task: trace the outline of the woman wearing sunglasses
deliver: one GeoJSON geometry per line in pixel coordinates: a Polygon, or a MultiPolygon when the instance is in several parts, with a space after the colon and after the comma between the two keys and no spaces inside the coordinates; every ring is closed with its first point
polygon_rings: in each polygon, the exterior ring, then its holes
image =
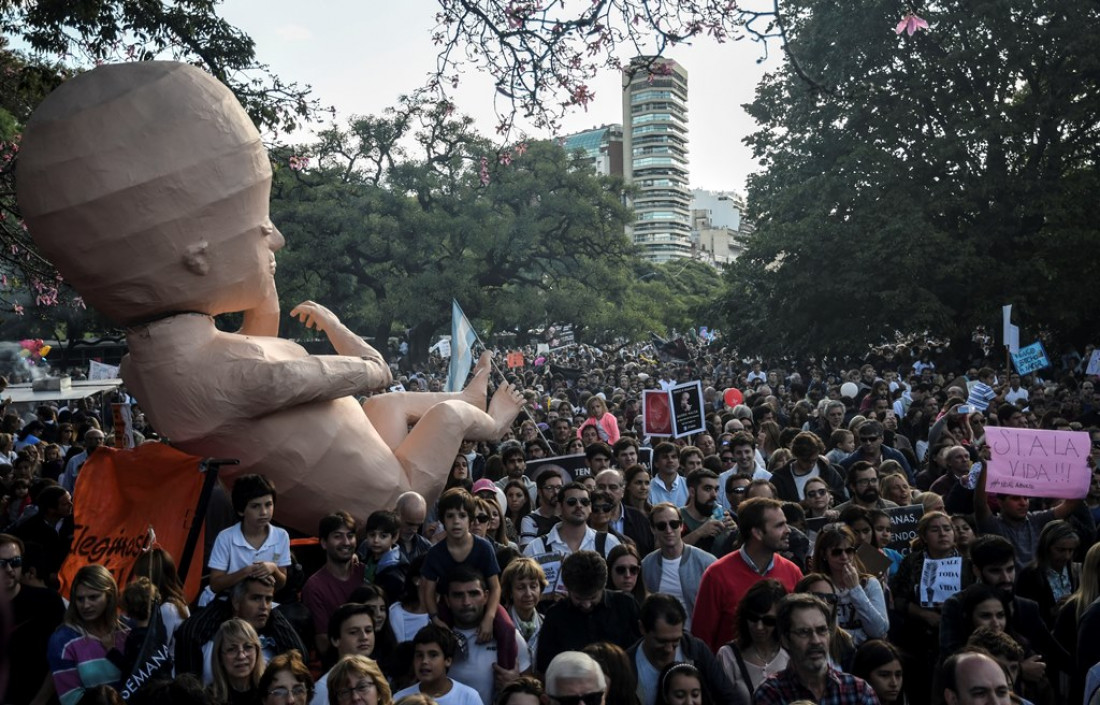
{"type": "Polygon", "coordinates": [[[780,644],[776,626],[777,603],[788,591],[775,579],[766,579],[758,582],[748,589],[737,608],[737,638],[718,649],[717,656],[727,677],[735,690],[744,695],[744,700],[749,700],[756,689],[766,678],[785,669],[788,663],[788,655],[780,644]]]}
{"type": "Polygon", "coordinates": [[[889,622],[886,602],[882,586],[875,577],[867,573],[856,553],[856,537],[850,528],[841,523],[825,526],[817,535],[811,563],[811,570],[828,575],[832,579],[837,591],[837,623],[850,634],[856,647],[871,638],[883,638],[889,629],[889,622]]]}
{"type": "Polygon", "coordinates": [[[609,569],[607,588],[621,591],[632,595],[640,607],[648,594],[644,582],[640,579],[641,565],[641,557],[637,549],[633,544],[625,543],[615,547],[609,552],[607,560],[609,569]]]}

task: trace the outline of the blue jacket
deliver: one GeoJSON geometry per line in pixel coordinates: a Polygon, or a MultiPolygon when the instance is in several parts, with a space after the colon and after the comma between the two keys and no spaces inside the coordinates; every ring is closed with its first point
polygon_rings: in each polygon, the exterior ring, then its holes
{"type": "MultiPolygon", "coordinates": [[[[717,559],[714,555],[690,545],[685,544],[680,560],[679,573],[681,588],[686,604],[687,615],[693,614],[699,586],[703,573],[710,564],[714,563],[717,559]]],[[[643,557],[641,568],[643,582],[650,593],[660,592],[663,557],[658,549],[643,557]]]]}

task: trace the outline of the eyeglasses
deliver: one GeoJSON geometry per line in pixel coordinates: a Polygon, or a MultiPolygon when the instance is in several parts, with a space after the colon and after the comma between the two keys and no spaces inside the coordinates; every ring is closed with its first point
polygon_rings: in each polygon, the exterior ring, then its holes
{"type": "Polygon", "coordinates": [[[613,510],[613,505],[604,503],[599,504],[593,504],[592,508],[594,512],[603,513],[609,513],[613,510]]]}
{"type": "Polygon", "coordinates": [[[858,479],[853,482],[854,486],[858,487],[865,486],[874,485],[878,484],[878,477],[871,477],[869,478],[864,478],[858,479]]]}
{"type": "Polygon", "coordinates": [[[297,685],[292,688],[282,687],[273,688],[267,692],[269,696],[280,698],[286,698],[292,694],[296,699],[303,698],[309,693],[305,685],[297,685]]]}
{"type": "Polygon", "coordinates": [[[731,456],[721,456],[720,460],[724,463],[731,463],[735,461],[735,459],[731,456]]]}
{"type": "Polygon", "coordinates": [[[583,702],[583,705],[600,705],[604,695],[603,691],[596,691],[581,695],[563,696],[549,695],[550,699],[562,705],[579,705],[583,702]]]}
{"type": "Polygon", "coordinates": [[[490,519],[489,515],[485,514],[478,514],[473,517],[474,523],[484,524],[489,523],[490,519]]]}
{"type": "Polygon", "coordinates": [[[545,485],[541,490],[553,493],[557,493],[562,489],[563,485],[545,485]]]}
{"type": "Polygon", "coordinates": [[[613,568],[617,575],[637,575],[641,568],[637,565],[617,565],[613,568]]]}
{"type": "Polygon", "coordinates": [[[810,490],[806,491],[806,497],[810,499],[815,499],[824,496],[828,494],[828,490],[824,489],[817,490],[810,490]]]}
{"type": "Polygon", "coordinates": [[[838,596],[834,593],[812,592],[810,594],[822,600],[830,605],[836,605],[838,601],[838,596]]]}
{"type": "Polygon", "coordinates": [[[356,686],[352,688],[336,690],[337,700],[345,702],[349,702],[354,695],[366,698],[367,694],[376,688],[375,682],[364,680],[359,682],[356,686]]]}
{"type": "Polygon", "coordinates": [[[746,620],[751,623],[760,622],[766,627],[775,627],[777,624],[777,618],[772,615],[766,615],[746,614],[746,620]]]}
{"type": "Polygon", "coordinates": [[[793,629],[789,631],[789,635],[803,640],[808,639],[812,636],[817,636],[823,638],[827,638],[830,634],[830,630],[828,626],[819,626],[815,628],[807,628],[793,629]]]}
{"type": "Polygon", "coordinates": [[[877,440],[881,437],[877,435],[871,436],[863,436],[861,435],[859,439],[861,443],[867,443],[872,442],[877,440]]]}
{"type": "Polygon", "coordinates": [[[23,563],[23,558],[19,556],[6,559],[0,558],[0,570],[9,567],[13,569],[20,568],[23,563]]]}
{"type": "Polygon", "coordinates": [[[653,525],[658,531],[663,532],[669,530],[679,530],[682,525],[682,520],[670,520],[668,521],[655,522],[653,525]]]}
{"type": "Polygon", "coordinates": [[[736,494],[738,495],[747,493],[748,487],[746,486],[742,486],[738,487],[731,488],[727,490],[727,494],[736,494]]]}
{"type": "Polygon", "coordinates": [[[856,549],[852,547],[848,547],[846,548],[834,548],[830,550],[830,555],[833,557],[840,557],[844,555],[852,556],[856,553],[856,549]]]}
{"type": "Polygon", "coordinates": [[[243,643],[236,645],[227,645],[222,648],[222,653],[226,655],[232,655],[252,652],[252,651],[256,650],[257,646],[251,643],[243,643]]]}
{"type": "Polygon", "coordinates": [[[565,504],[570,507],[574,507],[579,504],[586,507],[590,505],[592,501],[588,498],[584,498],[572,497],[565,500],[565,504]]]}

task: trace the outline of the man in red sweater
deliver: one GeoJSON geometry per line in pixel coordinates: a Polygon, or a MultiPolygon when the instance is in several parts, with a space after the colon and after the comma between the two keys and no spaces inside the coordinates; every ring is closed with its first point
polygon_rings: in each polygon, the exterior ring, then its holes
{"type": "Polygon", "coordinates": [[[719,559],[707,568],[701,579],[692,620],[693,635],[705,641],[713,652],[736,636],[735,614],[739,603],[752,584],[766,578],[777,579],[788,591],[792,591],[803,574],[795,564],[779,555],[778,551],[787,550],[790,532],[779,500],[760,497],[744,501],[738,506],[737,521],[744,544],[742,548],[719,559]]]}

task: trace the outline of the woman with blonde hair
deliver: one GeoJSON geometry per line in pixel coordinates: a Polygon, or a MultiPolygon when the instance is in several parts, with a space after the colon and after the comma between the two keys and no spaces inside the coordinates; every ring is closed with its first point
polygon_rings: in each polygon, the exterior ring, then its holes
{"type": "Polygon", "coordinates": [[[330,705],[393,705],[391,689],[377,662],[360,655],[349,655],[342,658],[328,674],[328,701],[330,705]]]}
{"type": "Polygon", "coordinates": [[[47,655],[58,697],[62,705],[73,705],[80,700],[86,689],[105,684],[117,688],[125,675],[108,655],[113,649],[123,653],[129,631],[120,618],[118,609],[119,589],[113,576],[103,565],[91,564],[79,569],[72,583],[70,594],[71,600],[62,623],[49,639],[47,655]]]}
{"type": "Polygon", "coordinates": [[[212,699],[216,705],[256,705],[261,702],[260,682],[265,668],[264,657],[258,635],[250,623],[240,619],[232,618],[222,623],[214,638],[210,661],[212,680],[209,690],[212,699]]]}
{"type": "Polygon", "coordinates": [[[1077,655],[1079,623],[1090,606],[1100,598],[1100,542],[1093,544],[1087,552],[1079,572],[1079,580],[1076,589],[1060,607],[1053,631],[1056,641],[1064,647],[1071,657],[1067,662],[1072,667],[1075,662],[1077,655]]]}
{"type": "Polygon", "coordinates": [[[885,637],[889,627],[889,622],[886,601],[882,586],[876,578],[868,573],[856,553],[857,540],[851,529],[843,524],[834,523],[826,526],[817,534],[809,570],[827,575],[831,578],[837,592],[837,623],[849,633],[857,647],[870,638],[876,639],[885,637]]]}
{"type": "Polygon", "coordinates": [[[600,440],[612,445],[620,439],[620,430],[615,416],[609,412],[604,399],[597,395],[592,395],[585,404],[589,417],[578,427],[577,432],[578,437],[582,437],[583,429],[588,426],[596,426],[600,440]]]}
{"type": "MultiPolygon", "coordinates": [[[[908,480],[903,472],[888,474],[882,474],[879,482],[881,497],[885,499],[893,502],[899,506],[907,506],[913,503],[912,491],[909,485],[908,480]]],[[[885,461],[895,463],[897,461],[885,461]]],[[[900,471],[900,463],[898,467],[900,471]]]]}

